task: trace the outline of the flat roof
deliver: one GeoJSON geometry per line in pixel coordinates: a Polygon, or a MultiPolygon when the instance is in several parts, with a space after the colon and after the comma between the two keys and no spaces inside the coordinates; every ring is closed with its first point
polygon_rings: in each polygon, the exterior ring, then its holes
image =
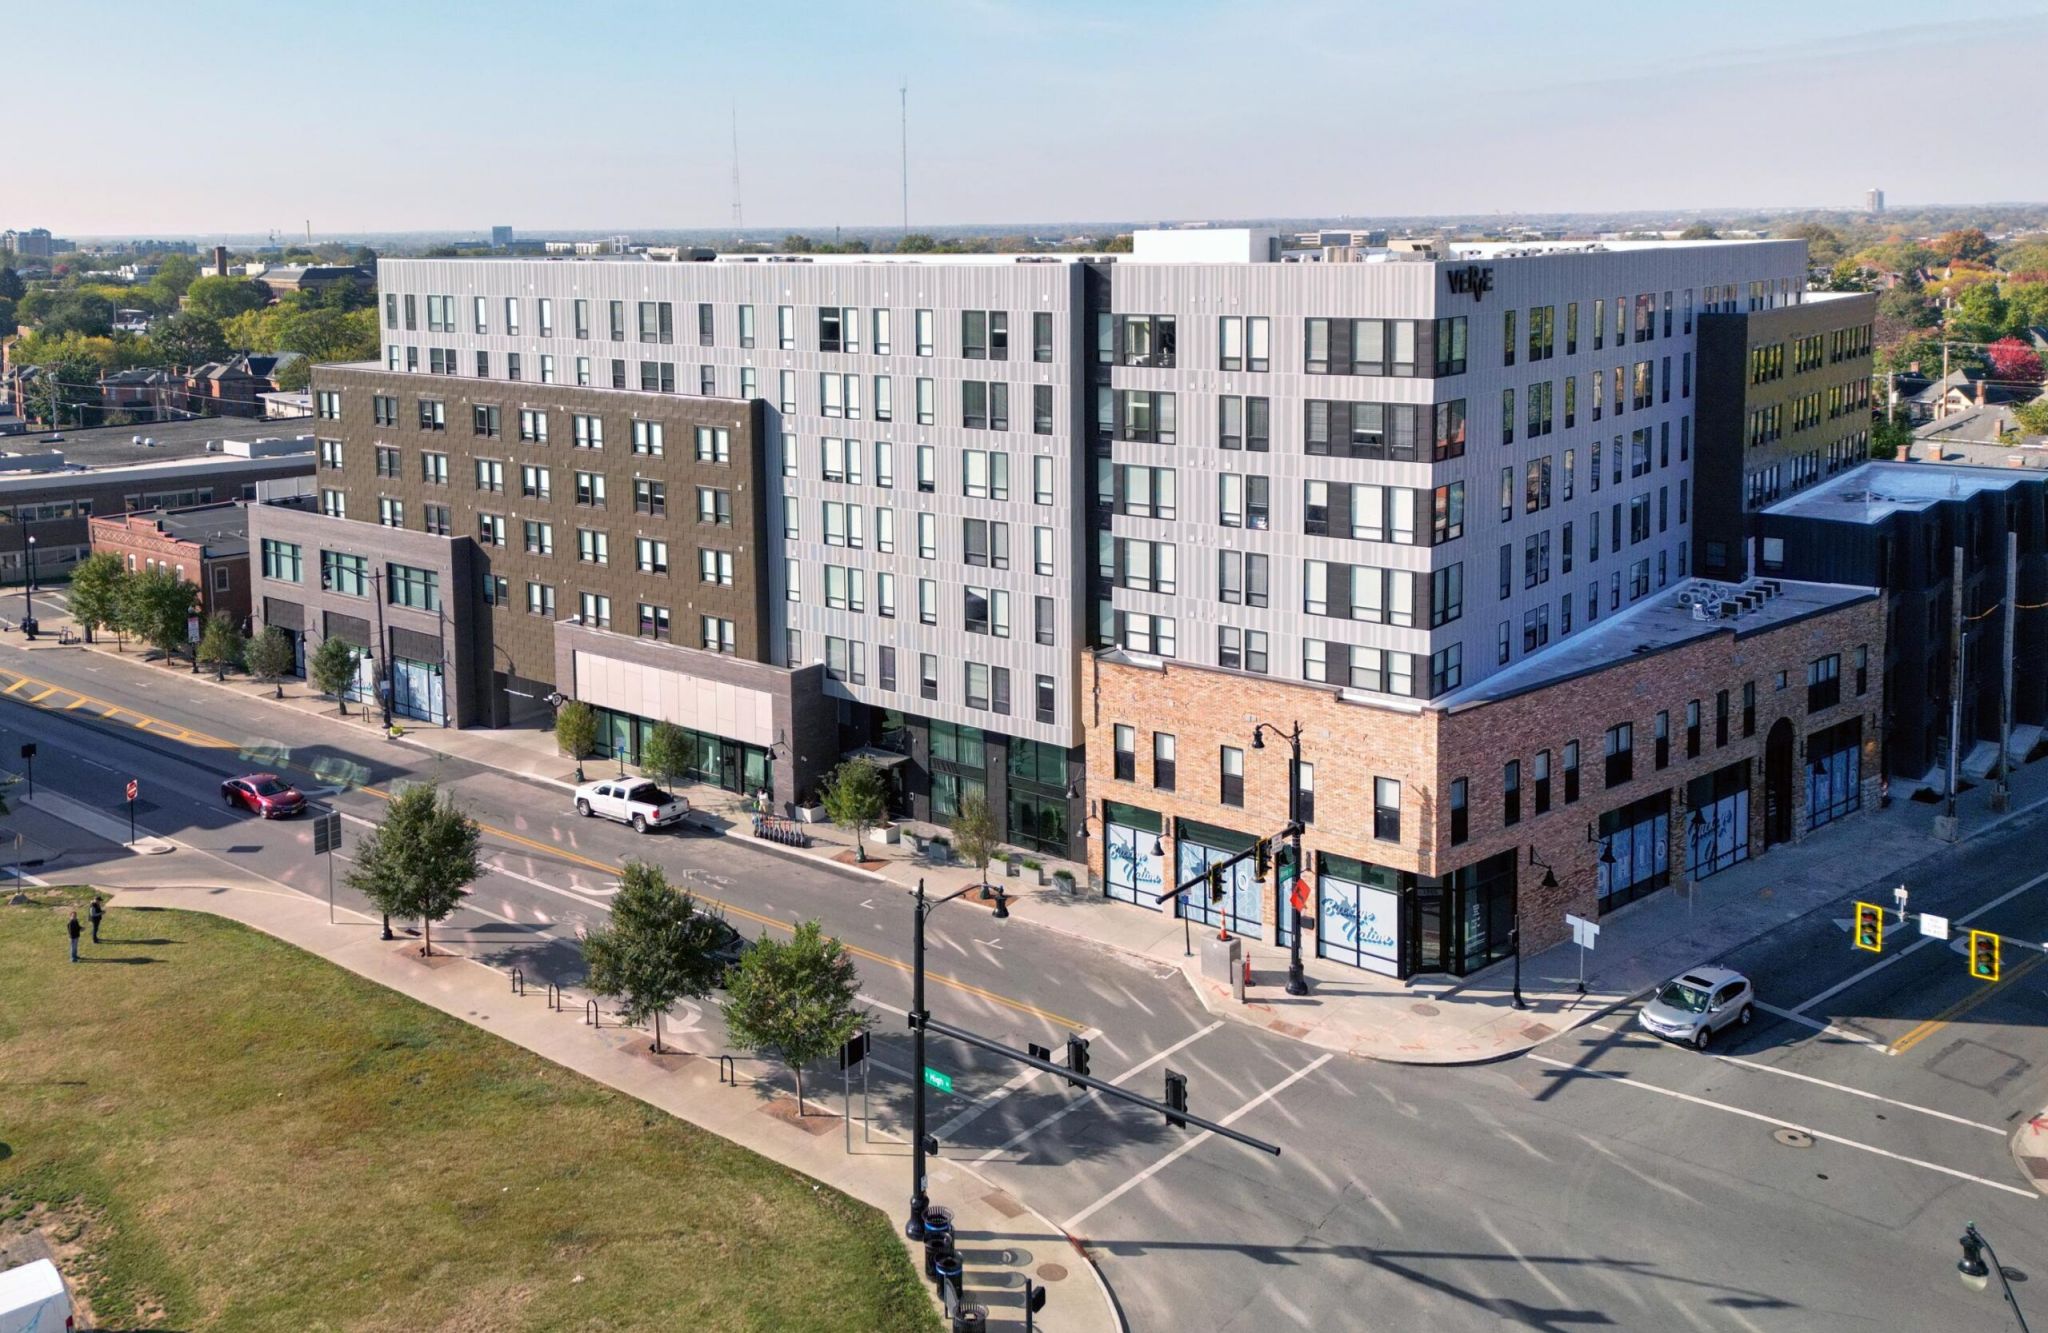
{"type": "MultiPolygon", "coordinates": [[[[0,454],[24,457],[60,454],[72,471],[197,458],[213,452],[206,447],[212,441],[294,438],[311,431],[301,430],[297,419],[268,421],[258,418],[212,417],[137,425],[61,430],[61,440],[52,439],[53,432],[29,433],[0,437],[0,454]],[[135,443],[137,438],[154,441],[154,447],[135,443]]],[[[43,474],[21,473],[23,477],[43,474]]]]}
{"type": "Polygon", "coordinates": [[[1943,500],[1966,498],[1987,491],[2002,491],[2026,479],[2024,470],[2013,468],[1988,468],[1957,464],[1936,464],[1871,461],[1842,473],[1826,482],[1765,508],[1764,513],[1856,523],[1875,523],[1904,510],[1920,510],[1943,500]]]}
{"type": "Polygon", "coordinates": [[[124,515],[99,516],[102,521],[119,521],[125,519],[153,520],[165,535],[203,547],[205,556],[211,558],[243,556],[249,552],[248,507],[237,501],[182,509],[133,511],[124,515]]]}
{"type": "Polygon", "coordinates": [[[1492,675],[1434,700],[1432,706],[1447,710],[1494,702],[1728,631],[1742,637],[1876,597],[1876,589],[1860,586],[1757,578],[1743,584],[1690,578],[1630,608],[1610,615],[1492,675]],[[1732,617],[1723,615],[1719,605],[1733,601],[1742,607],[1732,617]],[[1738,600],[1750,593],[1753,607],[1738,600]]]}

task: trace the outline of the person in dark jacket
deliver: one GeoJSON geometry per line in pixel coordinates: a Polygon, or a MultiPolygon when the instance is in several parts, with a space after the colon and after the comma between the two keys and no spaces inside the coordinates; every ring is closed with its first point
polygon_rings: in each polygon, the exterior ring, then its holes
{"type": "Polygon", "coordinates": [[[96,945],[100,943],[100,929],[105,913],[101,897],[95,896],[89,908],[89,916],[92,942],[96,945]]]}
{"type": "Polygon", "coordinates": [[[75,964],[80,961],[79,956],[79,943],[80,937],[83,932],[76,909],[74,908],[67,924],[67,932],[69,937],[70,961],[75,964]]]}

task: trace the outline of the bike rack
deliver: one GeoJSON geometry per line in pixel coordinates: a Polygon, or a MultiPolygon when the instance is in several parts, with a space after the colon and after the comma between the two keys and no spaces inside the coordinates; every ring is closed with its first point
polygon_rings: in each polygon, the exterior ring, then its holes
{"type": "Polygon", "coordinates": [[[587,1001],[585,1019],[586,1023],[596,1028],[601,1028],[601,1015],[596,998],[587,1001]]]}
{"type": "Polygon", "coordinates": [[[548,983],[546,995],[548,1009],[559,1012],[562,1008],[562,994],[559,987],[553,983],[548,983]]]}
{"type": "Polygon", "coordinates": [[[719,1065],[719,1080],[721,1084],[728,1084],[737,1087],[737,1078],[735,1058],[728,1054],[719,1054],[717,1058],[719,1065]]]}
{"type": "Polygon", "coordinates": [[[522,969],[516,966],[510,969],[510,974],[512,993],[524,997],[524,981],[522,969]]]}

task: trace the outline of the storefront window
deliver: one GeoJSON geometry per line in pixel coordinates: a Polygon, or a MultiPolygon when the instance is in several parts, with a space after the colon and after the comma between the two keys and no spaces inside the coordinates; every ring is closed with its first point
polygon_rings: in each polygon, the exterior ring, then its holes
{"type": "Polygon", "coordinates": [[[1861,797],[1861,718],[1853,718],[1815,734],[1809,739],[1807,749],[1808,829],[1818,828],[1859,809],[1861,797]]]}
{"type": "Polygon", "coordinates": [[[1162,910],[1157,896],[1164,891],[1165,858],[1154,855],[1164,824],[1159,814],[1134,806],[1109,801],[1104,804],[1104,879],[1106,896],[1153,910],[1162,910]]]}
{"type": "Polygon", "coordinates": [[[1642,897],[1669,883],[1669,792],[1661,792],[1599,816],[1599,834],[1604,848],[1598,864],[1597,884],[1600,909],[1603,913],[1642,897]]]}
{"type": "Polygon", "coordinates": [[[1323,854],[1319,858],[1316,956],[1389,976],[1400,975],[1401,902],[1396,874],[1352,859],[1323,854]]]}
{"type": "Polygon", "coordinates": [[[1688,817],[1688,866],[1691,879],[1704,879],[1749,858],[1750,762],[1745,760],[1689,782],[1686,799],[1693,813],[1688,817]]]}
{"type": "MultiPolygon", "coordinates": [[[[1191,890],[1174,901],[1184,905],[1183,914],[1198,923],[1258,938],[1262,929],[1262,887],[1252,881],[1253,865],[1249,857],[1223,872],[1222,895],[1213,901],[1206,887],[1191,890]]],[[[1251,847],[1253,838],[1235,831],[1184,820],[1180,821],[1173,846],[1177,856],[1177,883],[1184,884],[1203,875],[1212,861],[1221,861],[1251,847]]]]}

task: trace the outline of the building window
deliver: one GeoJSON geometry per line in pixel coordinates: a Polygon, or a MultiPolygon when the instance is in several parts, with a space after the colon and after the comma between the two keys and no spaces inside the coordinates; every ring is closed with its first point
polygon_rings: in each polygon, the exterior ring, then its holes
{"type": "Polygon", "coordinates": [[[343,466],[343,441],[322,439],[319,443],[320,466],[327,470],[341,470],[343,466]]]}
{"type": "Polygon", "coordinates": [[[523,546],[526,553],[544,556],[551,556],[553,552],[552,523],[528,520],[523,522],[523,546]]]}
{"type": "Polygon", "coordinates": [[[581,621],[584,625],[605,629],[611,628],[611,605],[609,596],[584,592],[579,595],[579,613],[581,621]]]}
{"type": "Polygon", "coordinates": [[[638,632],[641,637],[667,641],[671,636],[671,617],[669,608],[640,602],[637,607],[638,632]]]}
{"type": "Polygon", "coordinates": [[[736,628],[733,620],[704,615],[700,620],[700,648],[730,655],[736,652],[736,628]]]}
{"type": "Polygon", "coordinates": [[[1297,815],[1302,824],[1314,823],[1314,765],[1306,762],[1294,764],[1290,761],[1294,776],[1294,798],[1297,815]]]}
{"type": "Polygon", "coordinates": [[[1521,812],[1521,768],[1519,760],[1510,760],[1503,766],[1503,822],[1506,827],[1519,823],[1521,812]]]}
{"type": "Polygon", "coordinates": [[[1171,792],[1175,789],[1176,771],[1176,737],[1171,733],[1153,732],[1153,787],[1158,790],[1171,792]]]}
{"type": "Polygon", "coordinates": [[[1374,778],[1374,839],[1382,841],[1399,842],[1401,837],[1400,822],[1401,784],[1396,779],[1374,778]]]}
{"type": "Polygon", "coordinates": [[[1808,713],[1819,712],[1840,702],[1840,654],[1831,654],[1809,662],[1807,674],[1807,709],[1808,713]]]}
{"type": "Polygon", "coordinates": [[[1632,780],[1633,772],[1632,745],[1632,723],[1621,723],[1607,729],[1605,737],[1605,784],[1609,789],[1632,780]]]}
{"type": "Polygon", "coordinates": [[[527,598],[527,610],[529,614],[552,618],[555,613],[555,589],[550,585],[529,581],[526,586],[527,598]]]}
{"type": "Polygon", "coordinates": [[[1701,752],[1701,706],[1699,700],[1692,700],[1687,703],[1685,716],[1686,720],[1686,753],[1688,758],[1696,758],[1701,752]]]}
{"type": "Polygon", "coordinates": [[[267,579],[296,583],[302,582],[303,573],[302,548],[299,544],[264,538],[261,543],[262,574],[267,579]]]}
{"type": "Polygon", "coordinates": [[[1243,750],[1237,747],[1223,746],[1220,751],[1220,776],[1219,799],[1223,805],[1242,808],[1244,802],[1243,769],[1243,750]]]}
{"type": "Polygon", "coordinates": [[[1469,838],[1468,780],[1461,777],[1452,780],[1449,791],[1450,827],[1449,836],[1451,845],[1463,845],[1469,838]]]}
{"type": "Polygon", "coordinates": [[[1730,696],[1728,690],[1719,690],[1716,695],[1715,714],[1717,747],[1727,746],[1729,740],[1729,726],[1730,696]]]}
{"type": "Polygon", "coordinates": [[[1743,734],[1745,738],[1752,737],[1756,729],[1756,688],[1755,681],[1744,683],[1742,698],[1742,720],[1743,734]]]}
{"type": "MultiPolygon", "coordinates": [[[[640,572],[666,575],[669,571],[668,543],[662,539],[636,538],[636,569],[640,572]]],[[[704,582],[720,582],[729,584],[732,579],[729,554],[724,568],[725,578],[703,578],[704,582]]],[[[704,551],[700,555],[710,556],[712,552],[704,551]]],[[[708,565],[704,572],[712,572],[708,565]]]]}
{"type": "Polygon", "coordinates": [[[392,605],[430,611],[439,610],[438,573],[434,571],[390,562],[386,567],[387,601],[392,605]]]}
{"type": "Polygon", "coordinates": [[[1579,743],[1575,740],[1565,742],[1562,752],[1562,765],[1564,776],[1564,800],[1566,804],[1574,804],[1580,797],[1580,782],[1579,743]]]}
{"type": "Polygon", "coordinates": [[[1113,728],[1113,776],[1117,781],[1135,781],[1135,728],[1125,724],[1115,724],[1113,728]]]}

